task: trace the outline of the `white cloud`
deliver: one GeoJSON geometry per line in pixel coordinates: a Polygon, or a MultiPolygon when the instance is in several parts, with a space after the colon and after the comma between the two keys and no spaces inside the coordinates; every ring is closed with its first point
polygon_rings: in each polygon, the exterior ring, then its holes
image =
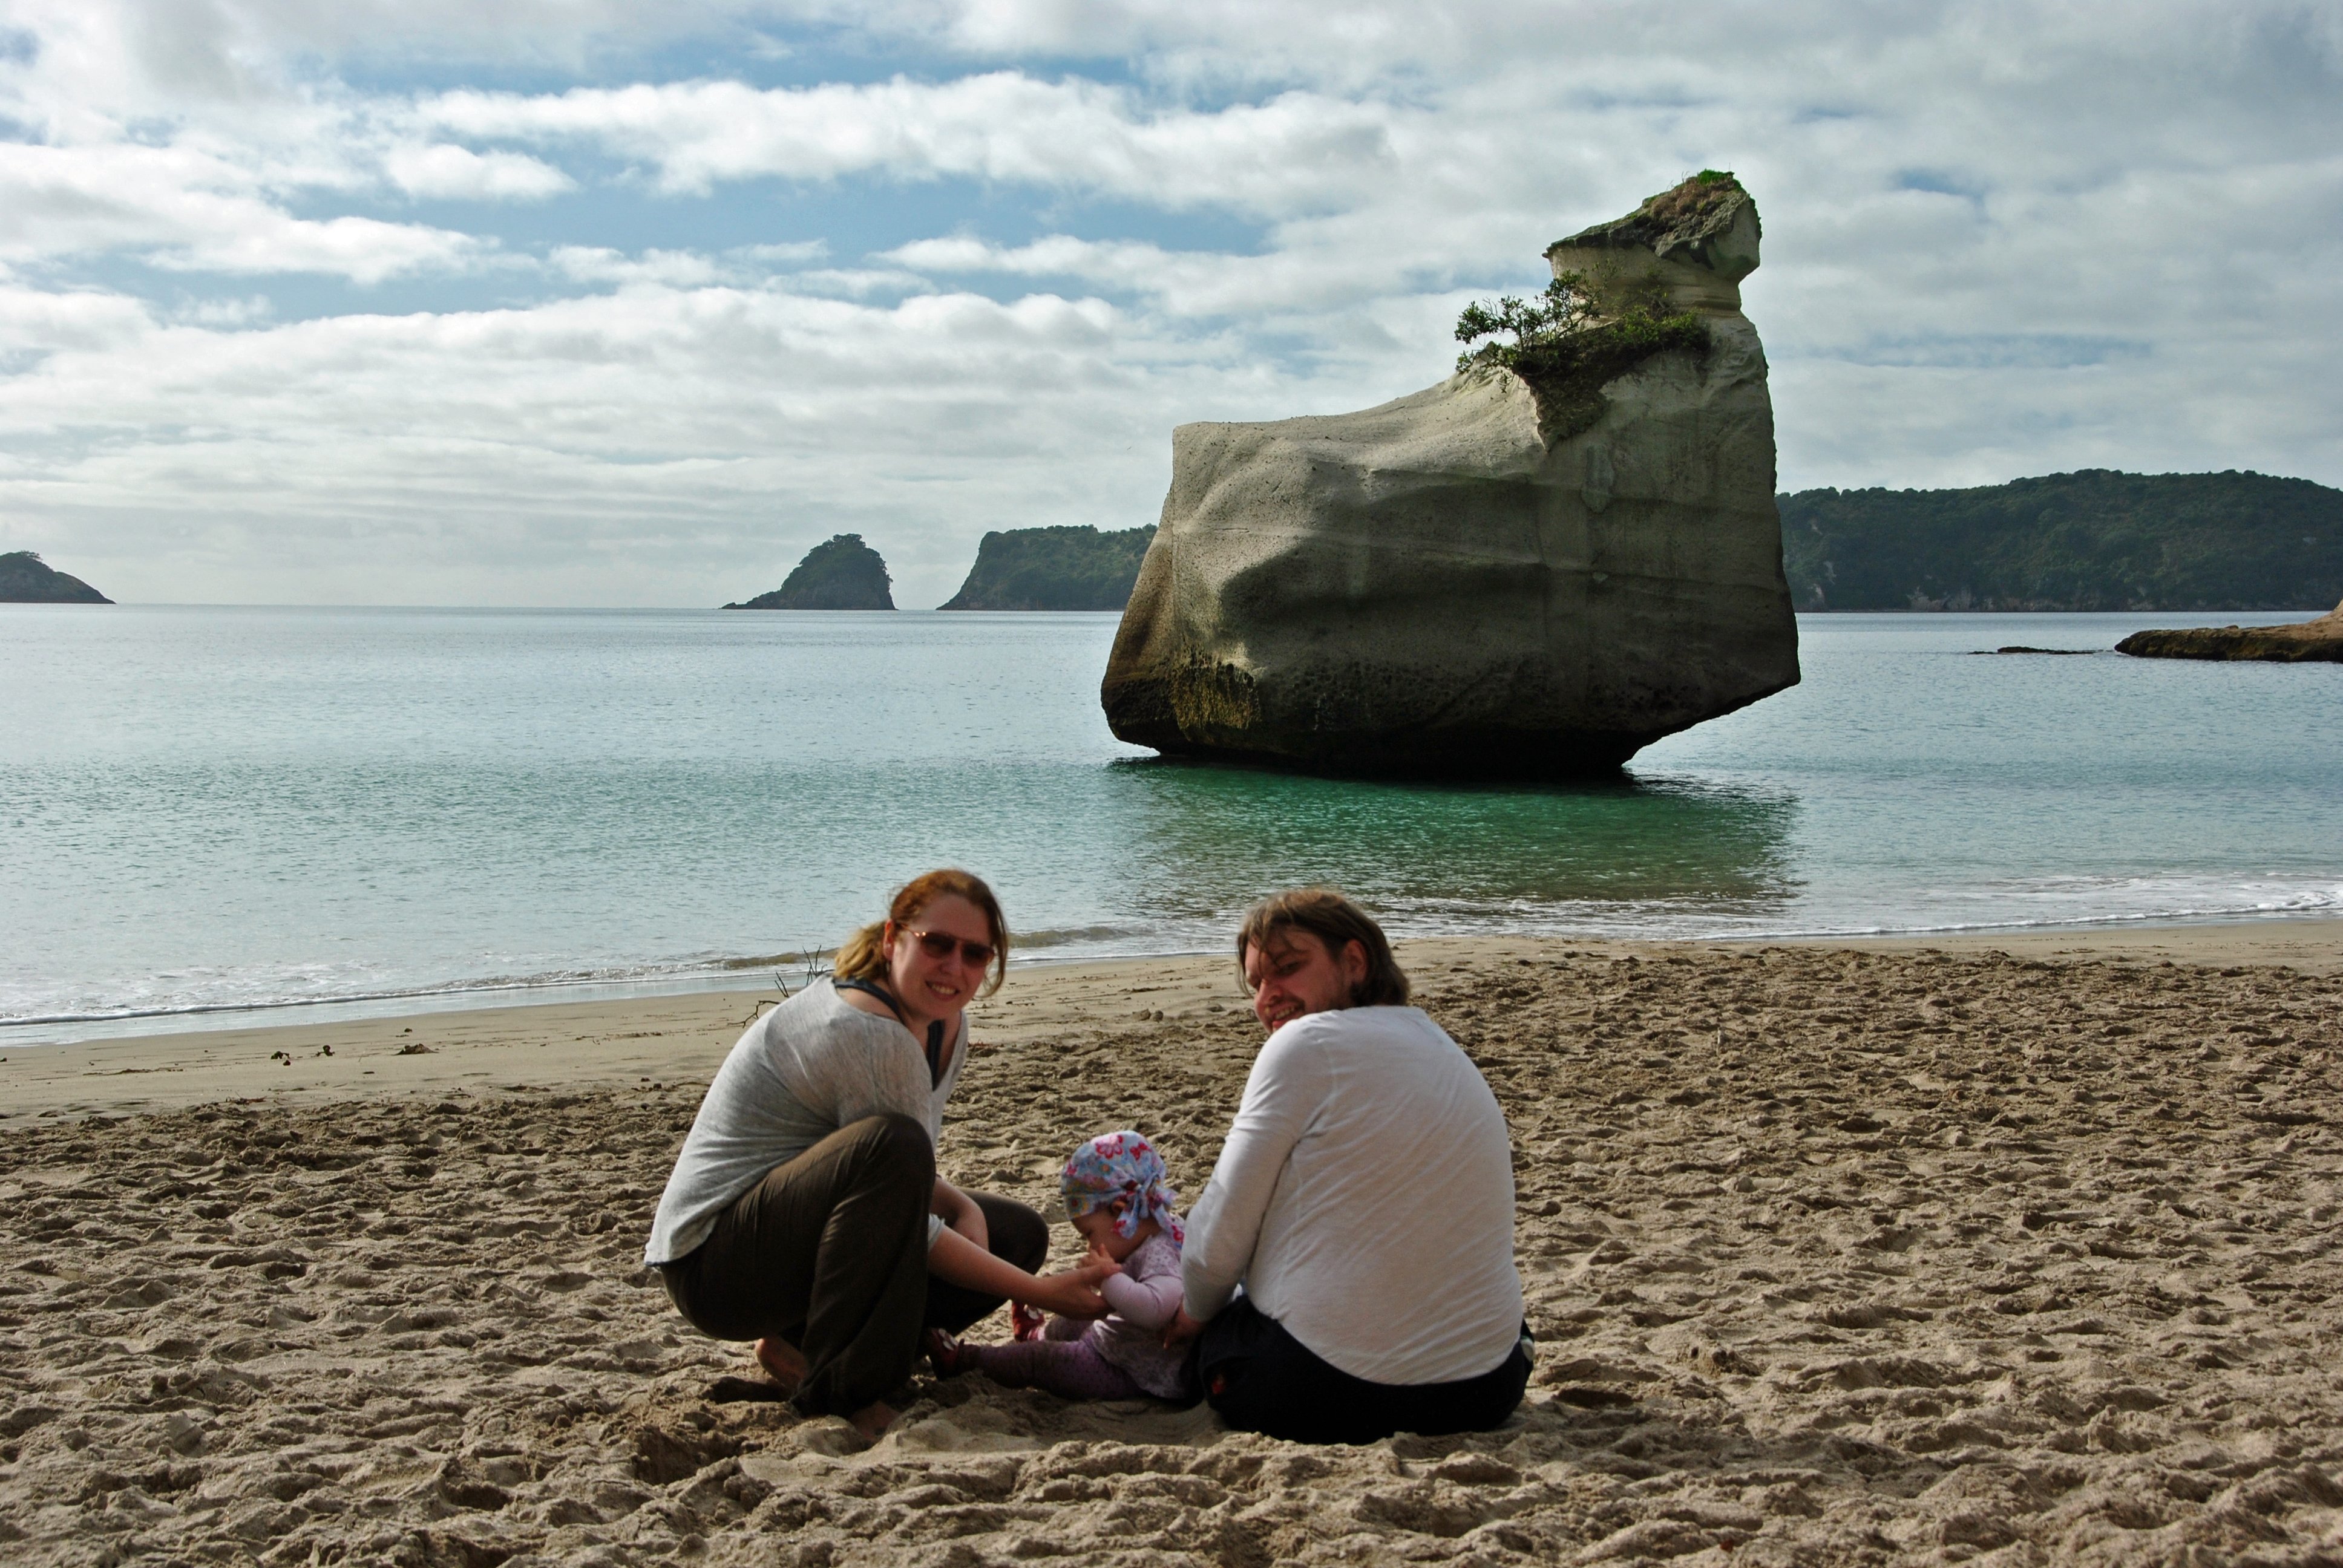
{"type": "Polygon", "coordinates": [[[314,271],[337,274],[366,284],[421,269],[460,265],[483,248],[472,236],[442,228],[347,216],[321,220],[294,216],[265,195],[252,172],[212,153],[182,146],[153,146],[129,142],[61,146],[0,141],[0,257],[14,261],[130,250],[145,253],[169,268],[246,274],[314,271]]]}
{"type": "Polygon", "coordinates": [[[256,295],[241,298],[226,297],[187,301],[171,314],[170,318],[177,323],[212,328],[238,328],[267,323],[276,314],[273,303],[265,296],[256,295]]]}
{"type": "Polygon", "coordinates": [[[77,347],[63,341],[35,367],[0,383],[0,487],[33,516],[75,520],[86,535],[75,555],[122,598],[224,597],[256,557],[307,578],[313,597],[395,601],[448,597],[449,572],[488,573],[506,602],[577,595],[710,604],[773,586],[802,550],[839,528],[860,528],[887,550],[910,602],[940,602],[967,566],[960,530],[1061,521],[1144,522],[1161,474],[1161,428],[1181,394],[1195,398],[1222,367],[1190,344],[1142,343],[1155,373],[1138,377],[1111,364],[1127,324],[1104,302],[1041,294],[1005,303],[954,293],[870,305],[769,287],[674,287],[642,279],[617,293],[498,311],[333,318],[226,332],[159,322],[132,309],[77,347]],[[622,552],[595,590],[542,567],[606,551],[622,552]]]}
{"type": "Polygon", "coordinates": [[[535,158],[512,152],[495,151],[483,155],[455,144],[438,143],[422,146],[395,147],[385,156],[384,165],[392,181],[409,196],[473,200],[537,199],[574,189],[575,182],[561,170],[535,158]]]}
{"type": "Polygon", "coordinates": [[[1375,177],[1391,173],[1386,110],[1296,92],[1212,112],[1147,106],[1129,90],[1076,79],[1047,83],[1015,72],[995,72],[930,85],[900,76],[880,84],[761,90],[731,80],[575,89],[554,95],[452,91],[417,105],[418,120],[471,137],[587,145],[645,165],[669,191],[703,193],[724,182],[762,177],[819,182],[870,172],[911,180],[957,176],[1107,193],[1175,208],[1217,205],[1261,214],[1308,210],[1357,198],[1375,177]]]}
{"type": "Polygon", "coordinates": [[[726,254],[748,261],[761,262],[776,266],[794,265],[824,258],[830,253],[828,241],[817,240],[799,242],[756,244],[730,248],[726,254]]]}
{"type": "Polygon", "coordinates": [[[151,325],[152,316],[143,303],[115,293],[93,289],[64,290],[30,286],[0,273],[0,346],[25,363],[63,348],[101,351],[133,342],[151,325]]]}
{"type": "Polygon", "coordinates": [[[1773,361],[1785,483],[1975,483],[2077,466],[2259,468],[2343,482],[2333,236],[2343,225],[2343,12],[2284,4],[1955,5],[1642,7],[1276,0],[881,0],[873,5],[574,3],[14,0],[39,48],[0,59],[0,116],[29,130],[0,154],[0,509],[61,558],[107,550],[106,585],[133,596],[711,602],[770,585],[807,544],[851,526],[882,544],[911,603],[944,598],[986,527],[1147,520],[1160,502],[1173,423],[1361,407],[1436,377],[1463,299],[1535,282],[1543,245],[1709,164],[1740,171],[1765,212],[1767,260],[1745,291],[1773,361]],[[298,271],[399,286],[400,315],[303,315],[255,291],[298,271]],[[698,63],[682,81],[638,63],[781,57],[800,75],[834,58],[876,78],[771,88],[698,63]],[[454,227],[402,221],[415,198],[476,201],[454,227]],[[124,284],[124,254],[172,272],[161,284],[124,284]]]}
{"type": "MultiPolygon", "coordinates": [[[[1389,295],[1410,258],[1357,250],[1332,237],[1313,236],[1307,226],[1294,224],[1280,234],[1285,243],[1262,255],[1170,250],[1148,242],[1092,241],[1060,233],[1018,246],[1001,246],[965,234],[911,242],[884,253],[883,258],[915,273],[941,276],[990,273],[1038,278],[1069,277],[1141,296],[1174,317],[1322,314],[1331,303],[1363,307],[1389,295]]],[[[1535,247],[1523,245],[1514,258],[1518,266],[1534,266],[1535,247]]]]}
{"type": "Polygon", "coordinates": [[[579,282],[631,285],[651,284],[689,287],[713,282],[725,275],[725,269],[712,257],[694,254],[651,250],[631,257],[608,247],[557,246],[549,260],[566,276],[579,282]]]}
{"type": "Polygon", "coordinates": [[[869,294],[875,288],[870,281],[841,287],[837,278],[883,279],[896,291],[924,288],[921,279],[904,272],[840,272],[806,267],[807,263],[825,258],[829,247],[821,241],[736,246],[719,253],[649,248],[631,255],[606,246],[563,246],[553,248],[547,262],[563,276],[579,283],[689,288],[719,283],[749,286],[784,276],[798,292],[869,294]]]}
{"type": "Polygon", "coordinates": [[[320,221],[296,219],[269,209],[257,207],[235,231],[202,234],[182,246],[156,252],[151,259],[174,270],[244,274],[308,272],[336,274],[365,285],[416,271],[462,265],[483,248],[470,236],[443,229],[348,216],[320,221]]]}

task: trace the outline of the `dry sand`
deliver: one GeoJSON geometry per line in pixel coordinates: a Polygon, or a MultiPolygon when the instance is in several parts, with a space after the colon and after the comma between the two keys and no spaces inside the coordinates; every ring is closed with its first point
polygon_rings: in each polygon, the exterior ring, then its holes
{"type": "MultiPolygon", "coordinates": [[[[1412,944],[1404,955],[1426,1006],[1479,1060],[1507,1109],[1519,1152],[1520,1254],[1542,1354],[1529,1401],[1500,1432],[1317,1450],[1222,1432],[1208,1413],[931,1382],[877,1447],[758,1398],[740,1353],[685,1329],[638,1261],[649,1214],[701,1086],[754,1002],[727,995],[452,1015],[8,1052],[0,1142],[0,1562],[990,1563],[1066,1556],[1105,1562],[2343,1562],[2343,1360],[2338,1312],[2343,980],[2337,929],[2296,924],[2043,940],[2103,956],[1996,957],[1997,938],[1907,950],[1624,949],[1527,940],[1412,944]]],[[[1186,1190],[1202,1184],[1258,1039],[1223,959],[1022,970],[986,1015],[942,1152],[953,1178],[1045,1205],[1055,1164],[1079,1137],[1124,1124],[1157,1133],[1186,1190]]]]}

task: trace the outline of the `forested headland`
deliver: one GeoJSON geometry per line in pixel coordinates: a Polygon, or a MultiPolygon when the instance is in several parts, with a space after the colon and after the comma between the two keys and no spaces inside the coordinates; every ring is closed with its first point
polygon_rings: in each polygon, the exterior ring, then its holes
{"type": "Polygon", "coordinates": [[[985,533],[969,575],[954,598],[939,608],[945,610],[1033,611],[1120,610],[1127,605],[1141,564],[1155,531],[1153,525],[1106,533],[1090,526],[1058,526],[985,533]]]}
{"type": "Polygon", "coordinates": [[[1799,610],[1923,610],[2158,611],[2326,609],[2343,598],[2343,491],[2306,480],[2244,472],[2153,475],[2084,470],[1976,488],[1942,490],[1815,489],[1779,497],[1785,565],[1795,604],[1799,610]]]}

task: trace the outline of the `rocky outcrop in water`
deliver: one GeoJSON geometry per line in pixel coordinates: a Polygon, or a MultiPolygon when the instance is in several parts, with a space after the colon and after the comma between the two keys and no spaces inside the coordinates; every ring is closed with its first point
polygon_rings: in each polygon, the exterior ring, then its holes
{"type": "Polygon", "coordinates": [[[880,555],[866,544],[859,534],[840,534],[809,550],[779,588],[746,601],[723,606],[727,609],[893,610],[890,577],[880,555]]]}
{"type": "Polygon", "coordinates": [[[1549,264],[1597,303],[1578,333],[1504,363],[1473,363],[1438,386],[1360,413],[1252,424],[1188,424],[1174,432],[1172,488],[1111,653],[1101,698],[1117,736],[1172,754],[1250,759],[1336,772],[1551,779],[1610,771],[1650,742],[1780,690],[1798,680],[1795,621],[1782,569],[1766,364],[1736,286],[1758,263],[1759,219],[1747,193],[1728,176],[1701,176],[1548,250],[1549,264]]]}
{"type": "Polygon", "coordinates": [[[954,598],[938,608],[957,611],[1116,611],[1125,607],[1154,528],[1148,527],[1103,533],[1091,526],[1057,526],[985,533],[970,573],[954,598]]]}
{"type": "Polygon", "coordinates": [[[83,580],[47,566],[35,551],[0,552],[0,603],[64,603],[110,604],[114,602],[83,580]]]}
{"type": "Polygon", "coordinates": [[[2234,625],[2219,628],[2145,630],[2129,636],[2117,644],[2117,651],[2134,657],[2179,658],[2222,661],[2343,662],[2343,603],[2333,611],[2311,620],[2272,627],[2245,628],[2234,625]]]}

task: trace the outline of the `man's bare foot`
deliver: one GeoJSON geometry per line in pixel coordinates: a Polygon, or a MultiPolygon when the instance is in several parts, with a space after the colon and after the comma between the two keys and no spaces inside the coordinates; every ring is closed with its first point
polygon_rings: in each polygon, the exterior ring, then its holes
{"type": "Polygon", "coordinates": [[[845,1418],[849,1423],[867,1442],[876,1443],[897,1417],[898,1412],[884,1402],[874,1402],[845,1418]]]}
{"type": "Polygon", "coordinates": [[[809,1362],[798,1348],[779,1337],[768,1336],[758,1341],[754,1348],[755,1358],[770,1381],[783,1392],[784,1397],[794,1396],[809,1369],[809,1362]]]}

